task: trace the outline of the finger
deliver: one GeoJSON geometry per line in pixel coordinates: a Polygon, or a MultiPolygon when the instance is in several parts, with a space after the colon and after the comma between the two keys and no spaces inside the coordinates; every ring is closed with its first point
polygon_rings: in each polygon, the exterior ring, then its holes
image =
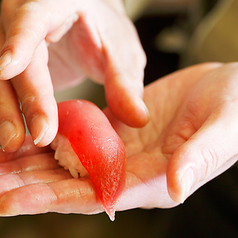
{"type": "Polygon", "coordinates": [[[134,127],[141,127],[145,126],[148,122],[150,117],[149,112],[143,100],[143,86],[142,79],[140,84],[138,77],[138,81],[132,79],[127,76],[123,75],[119,75],[116,73],[111,74],[107,75],[107,79],[105,85],[106,98],[108,106],[116,117],[123,122],[129,126],[134,127]]]}
{"type": "Polygon", "coordinates": [[[106,97],[108,105],[114,114],[122,121],[128,125],[134,127],[143,127],[149,120],[149,113],[147,108],[143,101],[143,91],[144,87],[143,83],[144,73],[144,69],[146,62],[146,58],[138,37],[136,32],[132,24],[128,19],[121,16],[120,23],[117,23],[119,35],[126,35],[127,42],[124,41],[124,38],[117,35],[105,34],[106,29],[101,29],[101,37],[106,57],[106,72],[105,87],[106,97]]]}
{"type": "MultiPolygon", "coordinates": [[[[148,111],[142,99],[143,95],[143,81],[146,58],[135,30],[132,23],[123,15],[118,15],[104,4],[98,3],[97,9],[100,9],[100,14],[90,9],[90,15],[83,14],[71,30],[69,36],[72,44],[68,46],[81,68],[90,78],[99,83],[104,83],[106,94],[107,103],[112,111],[117,117],[128,125],[138,127],[143,126],[149,121],[148,111]]],[[[94,6],[92,9],[96,9],[94,6]]]]}
{"type": "Polygon", "coordinates": [[[198,188],[210,180],[226,170],[237,161],[237,151],[238,137],[237,139],[238,129],[236,125],[238,114],[236,108],[238,107],[232,102],[228,102],[225,110],[218,108],[217,113],[213,113],[202,127],[185,143],[174,153],[169,161],[167,172],[167,180],[168,188],[171,198],[175,201],[181,203],[198,188]]]}
{"type": "MultiPolygon", "coordinates": [[[[19,102],[18,102],[16,93],[9,82],[0,82],[1,93],[0,96],[0,144],[3,150],[7,152],[12,152],[16,150],[20,147],[23,142],[25,133],[23,120],[19,102]]],[[[4,41],[3,36],[3,30],[0,26],[0,45],[2,45],[4,41]]]]}
{"type": "Polygon", "coordinates": [[[0,163],[3,163],[20,158],[20,157],[24,157],[32,155],[36,155],[36,154],[52,152],[50,146],[48,146],[41,148],[37,147],[33,142],[32,138],[30,135],[26,135],[28,136],[25,136],[25,139],[22,145],[18,150],[13,153],[6,153],[2,151],[0,151],[0,163]]]}
{"type": "Polygon", "coordinates": [[[10,83],[1,81],[0,84],[1,91],[0,98],[0,144],[3,150],[7,152],[11,152],[15,151],[20,148],[24,140],[25,133],[24,124],[20,107],[16,94],[10,83]]]}
{"type": "Polygon", "coordinates": [[[22,110],[25,116],[28,127],[33,139],[35,144],[39,146],[44,146],[49,144],[54,138],[57,132],[58,126],[57,105],[54,96],[53,88],[47,64],[48,59],[47,50],[46,44],[43,42],[37,49],[33,58],[31,62],[23,73],[19,75],[12,79],[12,83],[16,91],[22,105],[22,110]]]}
{"type": "Polygon", "coordinates": [[[18,159],[3,163],[0,164],[0,175],[5,175],[10,173],[12,174],[16,174],[21,173],[27,171],[32,171],[47,170],[59,168],[57,161],[53,159],[53,155],[54,154],[50,153],[48,154],[39,154],[32,156],[28,157],[30,156],[23,157],[18,159]]]}
{"type": "Polygon", "coordinates": [[[12,216],[22,214],[36,214],[50,212],[89,214],[102,212],[103,208],[97,197],[92,183],[90,179],[71,179],[45,184],[36,184],[25,186],[7,193],[0,198],[0,214],[3,216],[12,216]]]}
{"type": "Polygon", "coordinates": [[[77,20],[78,14],[74,14],[75,10],[75,4],[78,4],[78,1],[71,1],[71,3],[65,2],[60,3],[56,0],[48,1],[25,1],[24,4],[20,5],[13,0],[3,1],[2,8],[2,20],[6,33],[6,41],[1,51],[0,66],[0,77],[3,79],[9,79],[23,72],[29,63],[36,49],[47,36],[49,33],[48,40],[52,41],[58,40],[71,26],[73,22],[77,20]]]}
{"type": "Polygon", "coordinates": [[[50,170],[28,171],[24,172],[15,174],[8,174],[0,176],[0,185],[1,183],[0,192],[0,196],[4,195],[6,193],[14,189],[18,189],[18,188],[32,184],[41,183],[51,183],[53,182],[62,180],[72,178],[72,177],[68,171],[67,171],[62,168],[58,169],[50,170]]]}

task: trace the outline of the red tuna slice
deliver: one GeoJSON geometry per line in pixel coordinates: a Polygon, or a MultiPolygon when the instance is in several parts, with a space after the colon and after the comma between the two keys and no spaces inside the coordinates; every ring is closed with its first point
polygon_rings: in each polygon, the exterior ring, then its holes
{"type": "Polygon", "coordinates": [[[121,193],[125,183],[125,168],[126,154],[124,145],[122,141],[111,125],[104,113],[94,104],[85,100],[71,100],[58,103],[59,121],[59,126],[58,133],[66,137],[69,141],[74,151],[77,155],[81,163],[87,171],[95,187],[96,192],[111,220],[114,220],[115,208],[115,204],[117,199],[121,193]]]}

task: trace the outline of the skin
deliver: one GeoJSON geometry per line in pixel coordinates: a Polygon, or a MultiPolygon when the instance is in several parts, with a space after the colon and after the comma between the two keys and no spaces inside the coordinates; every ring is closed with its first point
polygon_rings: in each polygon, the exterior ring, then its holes
{"type": "MultiPolygon", "coordinates": [[[[238,113],[237,109],[238,99],[238,67],[237,63],[226,64],[208,63],[190,67],[167,76],[151,84],[145,88],[144,100],[150,111],[151,120],[144,128],[138,129],[129,127],[118,120],[108,107],[105,112],[112,124],[124,142],[127,153],[126,186],[116,205],[116,210],[125,210],[139,207],[144,208],[168,208],[176,206],[181,203],[202,185],[225,171],[237,161],[238,129],[237,125],[238,113]]],[[[34,214],[52,211],[63,213],[78,213],[89,214],[102,212],[103,208],[96,195],[90,179],[72,179],[69,174],[57,165],[53,158],[53,153],[46,148],[42,149],[35,147],[29,136],[21,149],[14,153],[0,153],[0,215],[5,216],[11,216],[21,214],[34,214]]]]}
{"type": "Polygon", "coordinates": [[[143,95],[143,74],[146,58],[135,29],[132,23],[124,13],[121,1],[85,0],[51,0],[47,1],[41,0],[3,0],[1,5],[0,32],[0,80],[1,93],[0,98],[0,144],[3,150],[9,152],[16,151],[23,143],[25,134],[22,113],[24,114],[29,130],[36,145],[41,147],[49,144],[55,136],[58,128],[57,113],[57,108],[54,96],[54,90],[72,86],[83,81],[86,76],[98,83],[104,84],[107,103],[111,110],[117,118],[132,127],[142,127],[148,122],[149,118],[147,109],[142,99],[143,95]],[[120,107],[120,112],[116,109],[120,107]]]}

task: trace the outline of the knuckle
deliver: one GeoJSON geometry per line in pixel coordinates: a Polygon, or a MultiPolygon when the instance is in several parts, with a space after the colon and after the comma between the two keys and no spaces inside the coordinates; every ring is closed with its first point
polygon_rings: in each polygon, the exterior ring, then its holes
{"type": "Polygon", "coordinates": [[[22,111],[25,115],[29,113],[29,111],[32,115],[32,109],[35,110],[36,108],[36,106],[41,99],[40,100],[40,96],[29,93],[25,94],[21,101],[22,111]]]}
{"type": "Polygon", "coordinates": [[[51,96],[49,96],[49,91],[42,89],[40,90],[39,88],[38,92],[33,91],[29,92],[25,92],[21,97],[20,99],[22,111],[25,116],[26,117],[30,117],[30,116],[35,114],[40,111],[45,112],[45,108],[47,107],[43,107],[43,105],[47,105],[48,108],[51,107],[51,103],[54,98],[51,94],[51,96]]]}

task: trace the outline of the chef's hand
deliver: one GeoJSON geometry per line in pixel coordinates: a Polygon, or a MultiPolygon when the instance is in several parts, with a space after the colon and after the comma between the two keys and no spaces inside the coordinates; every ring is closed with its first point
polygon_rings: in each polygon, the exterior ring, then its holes
{"type": "Polygon", "coordinates": [[[21,112],[23,112],[30,132],[36,145],[44,146],[50,143],[56,134],[58,125],[57,108],[53,93],[52,79],[55,88],[63,88],[81,82],[85,75],[97,82],[104,84],[108,105],[117,118],[130,126],[139,127],[145,125],[148,120],[147,110],[142,100],[143,92],[143,73],[146,59],[135,29],[132,23],[125,15],[119,1],[105,0],[50,0],[46,1],[40,0],[3,0],[1,8],[0,29],[0,45],[2,49],[0,53],[0,85],[1,89],[0,102],[0,145],[6,152],[14,151],[19,148],[25,138],[24,125],[21,112]]]}
{"type": "MultiPolygon", "coordinates": [[[[154,207],[167,208],[175,206],[182,202],[198,188],[227,169],[237,161],[238,129],[237,125],[238,115],[238,77],[238,64],[202,64],[182,70],[167,76],[147,86],[145,90],[145,101],[151,113],[151,120],[143,129],[133,129],[123,124],[115,118],[109,110],[104,111],[125,143],[128,157],[127,158],[126,186],[116,205],[116,210],[125,210],[139,207],[150,208],[154,207]]],[[[73,213],[82,213],[87,214],[103,212],[103,208],[96,195],[92,184],[89,178],[77,179],[72,179],[69,173],[58,167],[51,150],[36,148],[30,140],[18,152],[10,154],[0,153],[0,215],[34,214],[48,212],[73,213]]]]}

